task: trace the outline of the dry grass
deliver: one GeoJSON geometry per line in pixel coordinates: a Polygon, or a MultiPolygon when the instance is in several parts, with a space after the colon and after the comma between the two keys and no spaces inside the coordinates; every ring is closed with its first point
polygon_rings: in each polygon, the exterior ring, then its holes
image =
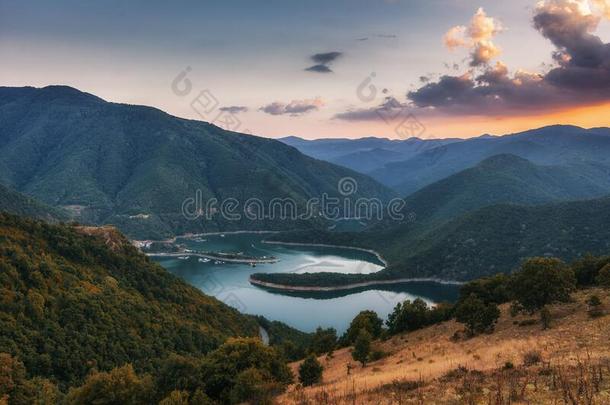
{"type": "Polygon", "coordinates": [[[597,294],[606,305],[609,301],[608,292],[593,290],[576,293],[572,303],[551,307],[552,320],[551,329],[542,330],[540,323],[533,324],[521,321],[532,317],[510,317],[508,306],[502,306],[502,315],[493,334],[466,339],[451,340],[454,334],[462,330],[462,326],[451,321],[375,344],[390,354],[386,357],[361,369],[351,358],[350,349],[337,350],[332,360],[324,357],[319,359],[325,367],[322,384],[304,389],[295,384],[276,401],[280,404],[496,404],[610,404],[610,315],[593,319],[588,314],[587,297],[592,293],[597,294]],[[351,373],[347,376],[347,363],[352,364],[351,373]]]}

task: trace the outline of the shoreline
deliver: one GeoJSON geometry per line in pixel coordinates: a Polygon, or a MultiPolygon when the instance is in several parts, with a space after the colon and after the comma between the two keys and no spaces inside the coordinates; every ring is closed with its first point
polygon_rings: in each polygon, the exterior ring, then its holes
{"type": "Polygon", "coordinates": [[[249,282],[256,286],[268,288],[276,290],[298,292],[327,292],[351,290],[366,287],[370,287],[378,285],[384,285],[417,282],[432,282],[447,285],[463,285],[465,282],[443,280],[432,278],[410,278],[387,280],[380,280],[357,283],[329,287],[317,286],[295,286],[266,282],[254,279],[250,276],[249,282]]]}
{"type": "Polygon", "coordinates": [[[375,255],[378,260],[383,264],[384,268],[387,268],[388,264],[381,254],[375,251],[375,250],[358,247],[353,246],[337,245],[314,243],[285,242],[279,241],[271,241],[263,240],[262,243],[279,245],[296,246],[326,247],[356,250],[368,253],[375,255]]]}
{"type": "Polygon", "coordinates": [[[216,256],[211,254],[197,253],[191,252],[187,253],[183,252],[181,253],[146,253],[145,255],[149,257],[195,257],[206,258],[219,261],[230,263],[238,263],[249,264],[253,263],[258,264],[271,264],[279,262],[279,259],[275,258],[271,259],[255,258],[242,259],[234,258],[226,258],[222,256],[216,256]]]}

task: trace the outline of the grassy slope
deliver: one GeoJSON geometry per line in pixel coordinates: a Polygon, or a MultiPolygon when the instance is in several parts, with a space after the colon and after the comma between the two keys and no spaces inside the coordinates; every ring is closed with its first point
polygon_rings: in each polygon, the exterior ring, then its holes
{"type": "Polygon", "coordinates": [[[0,182],[11,186],[48,204],[84,208],[82,220],[115,224],[132,237],[160,237],[178,233],[225,229],[295,228],[295,221],[227,221],[217,215],[210,220],[188,221],[180,213],[185,198],[195,198],[197,190],[201,191],[202,200],[236,198],[243,203],[251,197],[267,201],[273,198],[292,198],[302,206],[307,199],[323,195],[338,196],[337,184],[342,177],[352,177],[358,181],[358,196],[387,198],[393,195],[389,190],[367,177],[347,169],[307,157],[293,148],[274,140],[226,131],[207,123],[176,118],[154,108],[112,103],[65,86],[52,86],[44,88],[0,88],[0,182]],[[135,217],[139,214],[150,215],[146,218],[135,217]]]}
{"type": "Polygon", "coordinates": [[[23,361],[30,374],[44,376],[65,385],[79,383],[92,369],[107,370],[131,361],[138,370],[149,371],[155,367],[155,362],[173,353],[197,356],[214,349],[229,336],[257,336],[259,327],[255,321],[185,283],[139,253],[113,228],[84,228],[79,231],[64,225],[56,226],[0,213],[0,352],[8,352],[23,361]]]}
{"type": "MultiPolygon", "coordinates": [[[[606,403],[610,397],[610,347],[607,343],[607,337],[610,332],[610,315],[592,320],[587,313],[586,299],[592,292],[601,297],[606,310],[610,309],[609,291],[594,290],[577,292],[573,303],[550,307],[553,320],[551,329],[543,331],[538,322],[528,326],[517,326],[514,322],[538,317],[523,316],[511,318],[506,305],[502,307],[502,315],[494,333],[465,340],[452,341],[451,336],[464,327],[452,321],[407,334],[396,336],[385,342],[378,342],[373,345],[388,352],[389,356],[362,368],[351,359],[350,348],[336,351],[332,359],[322,357],[318,359],[325,367],[322,384],[302,390],[294,386],[277,402],[288,405],[297,402],[304,405],[320,403],[323,397],[331,404],[376,404],[395,403],[448,404],[467,403],[470,396],[474,403],[489,403],[488,398],[497,399],[499,394],[506,400],[513,390],[513,403],[563,403],[564,393],[570,392],[577,397],[579,388],[592,390],[596,403],[606,403]],[[523,364],[523,355],[530,351],[540,351],[544,363],[528,367],[523,364]],[[600,372],[603,378],[597,392],[594,388],[592,378],[600,372]],[[513,363],[515,368],[511,370],[501,370],[506,361],[513,363]],[[350,377],[346,372],[348,362],[353,366],[350,377]],[[456,371],[460,365],[470,372],[456,371]]],[[[578,403],[586,403],[581,396],[578,403]]]]}

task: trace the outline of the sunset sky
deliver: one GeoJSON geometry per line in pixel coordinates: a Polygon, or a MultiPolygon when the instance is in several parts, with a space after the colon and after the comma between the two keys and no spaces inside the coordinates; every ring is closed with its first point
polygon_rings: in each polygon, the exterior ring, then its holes
{"type": "Polygon", "coordinates": [[[178,5],[160,1],[107,1],[87,2],[72,0],[44,1],[0,0],[0,86],[42,86],[62,83],[116,102],[150,105],[177,116],[210,121],[237,131],[272,137],[294,135],[307,138],[376,136],[393,138],[470,137],[486,133],[501,134],[562,122],[589,127],[610,125],[610,0],[515,0],[508,2],[485,0],[321,0],[299,1],[259,0],[183,1],[178,5]]]}

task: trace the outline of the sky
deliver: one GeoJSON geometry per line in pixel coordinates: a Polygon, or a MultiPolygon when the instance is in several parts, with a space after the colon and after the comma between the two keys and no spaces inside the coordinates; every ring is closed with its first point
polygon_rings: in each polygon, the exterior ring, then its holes
{"type": "Polygon", "coordinates": [[[0,0],[0,86],[43,86],[59,84],[72,86],[110,101],[154,106],[176,116],[208,121],[231,130],[275,138],[292,135],[310,139],[330,137],[447,138],[509,133],[552,124],[573,124],[587,127],[610,126],[610,0],[475,0],[240,0],[171,2],[151,0],[85,2],[73,0],[40,1],[0,0]]]}

